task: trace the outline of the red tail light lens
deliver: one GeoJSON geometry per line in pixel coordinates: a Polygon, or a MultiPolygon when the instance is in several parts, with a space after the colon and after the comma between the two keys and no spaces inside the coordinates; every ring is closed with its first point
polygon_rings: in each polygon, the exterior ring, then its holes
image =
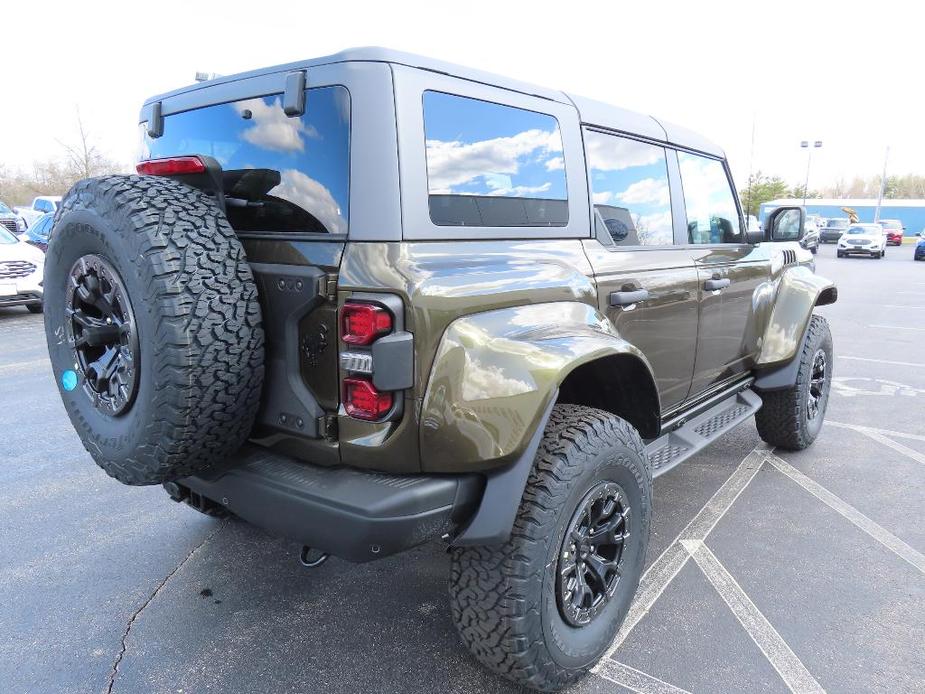
{"type": "Polygon", "coordinates": [[[347,302],[342,308],[341,327],[341,336],[344,342],[355,345],[368,345],[381,335],[392,331],[393,325],[392,316],[386,309],[372,304],[352,303],[347,302]]]}
{"type": "Polygon", "coordinates": [[[387,414],[392,407],[393,401],[393,396],[391,392],[379,392],[369,380],[358,378],[345,378],[344,382],[344,406],[347,413],[352,417],[364,420],[377,420],[387,414]]]}
{"type": "Polygon", "coordinates": [[[148,160],[140,162],[136,165],[136,171],[141,175],[166,176],[188,174],[196,174],[206,172],[205,164],[197,156],[183,156],[148,160]]]}

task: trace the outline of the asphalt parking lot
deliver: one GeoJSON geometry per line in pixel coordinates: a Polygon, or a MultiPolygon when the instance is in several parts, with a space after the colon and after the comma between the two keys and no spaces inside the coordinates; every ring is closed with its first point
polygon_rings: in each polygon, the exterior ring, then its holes
{"type": "MultiPolygon", "coordinates": [[[[446,555],[436,543],[373,564],[355,565],[335,559],[312,571],[298,565],[298,547],[235,521],[210,519],[171,502],[160,488],[128,488],[109,479],[84,452],[63,411],[46,358],[41,317],[19,309],[0,309],[0,408],[4,422],[0,446],[0,690],[7,692],[503,692],[516,690],[480,667],[458,641],[448,613],[446,555]]],[[[826,425],[814,447],[797,454],[765,449],[751,422],[657,481],[649,564],[637,600],[611,654],[575,692],[811,692],[925,692],[925,331],[925,263],[912,263],[912,247],[890,248],[885,260],[835,259],[834,246],[823,246],[817,257],[818,271],[839,283],[839,303],[820,310],[832,323],[837,365],[826,425]]]]}

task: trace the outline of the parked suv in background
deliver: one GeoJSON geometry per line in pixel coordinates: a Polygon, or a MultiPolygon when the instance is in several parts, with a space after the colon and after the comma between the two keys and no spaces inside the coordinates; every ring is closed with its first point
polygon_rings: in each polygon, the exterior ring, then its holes
{"type": "Polygon", "coordinates": [[[664,121],[565,93],[381,48],[359,50],[218,79],[150,98],[141,111],[144,157],[135,176],[109,176],[79,182],[64,199],[49,242],[46,264],[46,331],[52,367],[70,419],[96,463],[126,485],[164,484],[170,496],[207,513],[227,512],[303,544],[302,562],[315,566],[332,554],[355,562],[377,559],[434,539],[450,548],[450,609],[461,639],[487,667],[517,682],[550,691],[574,683],[606,652],[629,608],[645,564],[652,508],[652,478],[666,472],[754,414],[762,439],[788,450],[810,446],[822,427],[833,365],[832,336],[814,307],[836,301],[835,286],[812,272],[812,254],[801,248],[803,209],[775,209],[765,232],[748,233],[723,150],[697,134],[664,121]]]}
{"type": "Polygon", "coordinates": [[[887,238],[887,245],[902,246],[904,233],[905,228],[900,220],[894,219],[880,219],[878,223],[881,225],[887,238]]]}
{"type": "Polygon", "coordinates": [[[837,246],[837,257],[843,257],[851,255],[865,255],[879,259],[885,257],[886,251],[886,237],[880,224],[851,224],[839,240],[837,246]]]}
{"type": "Polygon", "coordinates": [[[18,235],[22,233],[26,230],[26,224],[24,219],[16,212],[1,201],[0,202],[0,227],[5,228],[12,233],[18,235]]]}
{"type": "Polygon", "coordinates": [[[31,226],[36,220],[44,214],[55,213],[61,200],[61,196],[40,196],[35,198],[30,207],[17,207],[16,211],[23,216],[27,224],[31,226]]]}
{"type": "Polygon", "coordinates": [[[850,223],[849,218],[835,218],[827,220],[824,228],[820,230],[820,241],[823,243],[837,242],[838,240],[848,227],[850,223]]]}
{"type": "Polygon", "coordinates": [[[820,241],[819,230],[814,220],[807,218],[804,225],[804,235],[800,241],[800,245],[814,254],[817,253],[820,241]]]}
{"type": "Polygon", "coordinates": [[[0,227],[0,307],[26,306],[30,312],[40,313],[42,309],[44,256],[41,251],[22,241],[4,227],[0,227]]]}

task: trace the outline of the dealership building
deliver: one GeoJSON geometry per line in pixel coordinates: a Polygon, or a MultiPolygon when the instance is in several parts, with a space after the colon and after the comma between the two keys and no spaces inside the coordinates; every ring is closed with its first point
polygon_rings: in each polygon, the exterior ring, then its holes
{"type": "MultiPolygon", "coordinates": [[[[846,213],[842,211],[843,207],[852,208],[857,214],[860,222],[873,222],[876,214],[877,199],[837,199],[807,198],[805,208],[807,215],[816,215],[826,218],[847,217],[846,213]]],[[[900,219],[904,227],[906,236],[914,236],[925,230],[925,199],[885,199],[881,202],[879,219],[900,219]]],[[[780,206],[803,206],[803,198],[796,199],[778,199],[764,203],[760,206],[759,217],[762,225],[770,212],[780,206]]]]}

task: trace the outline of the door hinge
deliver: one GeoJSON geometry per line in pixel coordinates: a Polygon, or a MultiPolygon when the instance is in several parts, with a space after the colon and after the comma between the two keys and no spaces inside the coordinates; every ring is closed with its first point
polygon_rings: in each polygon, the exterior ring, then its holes
{"type": "Polygon", "coordinates": [[[337,274],[326,274],[318,280],[318,293],[332,302],[336,300],[337,290],[337,274]]]}

